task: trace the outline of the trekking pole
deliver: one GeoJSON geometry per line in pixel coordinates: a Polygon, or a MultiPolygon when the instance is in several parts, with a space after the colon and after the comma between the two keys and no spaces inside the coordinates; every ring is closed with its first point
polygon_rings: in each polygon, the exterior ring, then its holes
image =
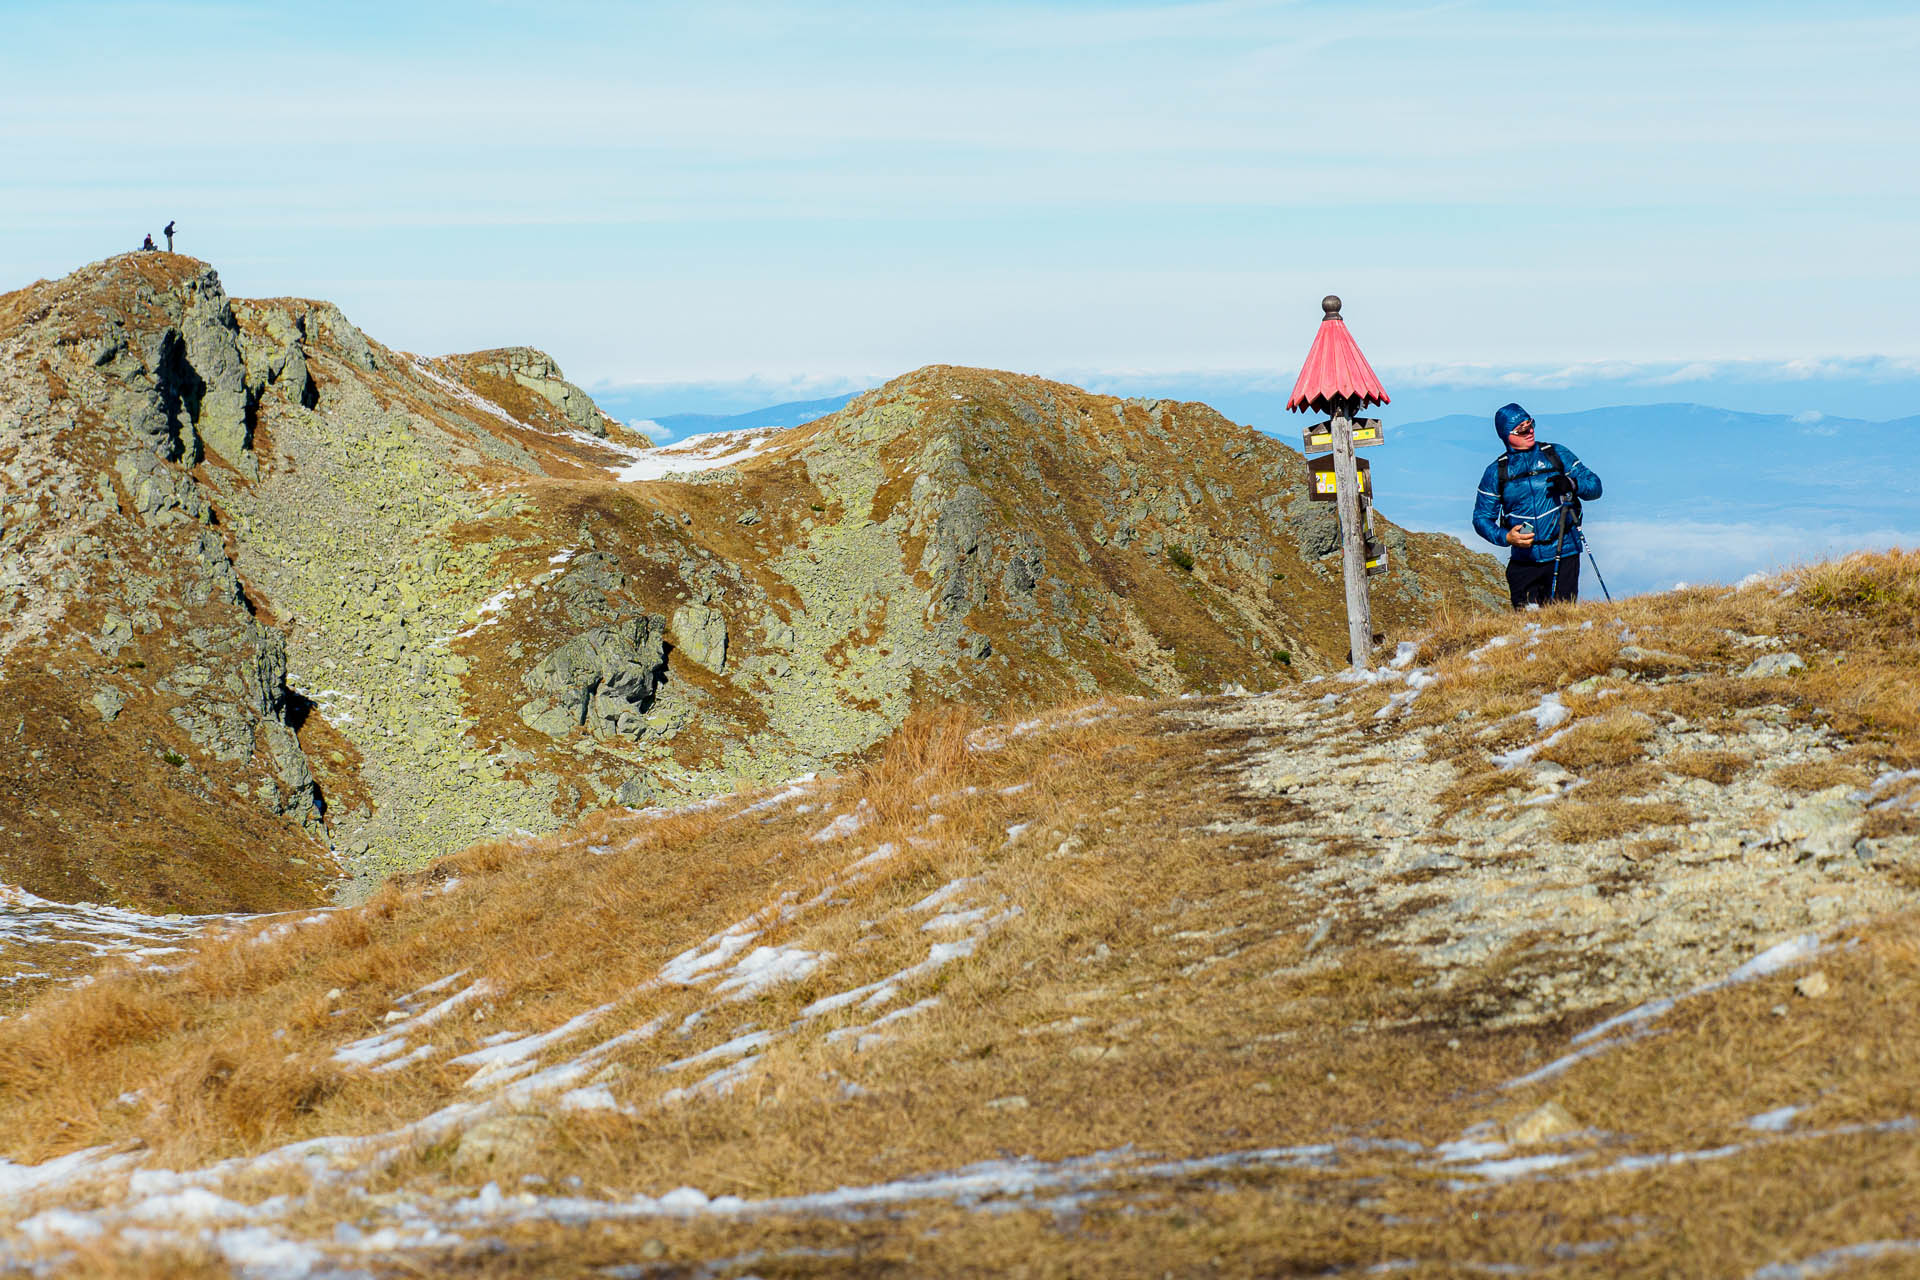
{"type": "Polygon", "coordinates": [[[1583,532],[1575,528],[1581,550],[1585,551],[1593,568],[1596,579],[1601,586],[1604,598],[1611,603],[1611,596],[1601,575],[1597,561],[1592,552],[1583,532]]]}
{"type": "Polygon", "coordinates": [[[1555,553],[1550,578],[1550,589],[1547,603],[1552,604],[1557,598],[1557,586],[1558,566],[1560,557],[1558,553],[1562,538],[1566,501],[1562,495],[1558,500],[1558,507],[1553,528],[1553,548],[1555,553]]]}

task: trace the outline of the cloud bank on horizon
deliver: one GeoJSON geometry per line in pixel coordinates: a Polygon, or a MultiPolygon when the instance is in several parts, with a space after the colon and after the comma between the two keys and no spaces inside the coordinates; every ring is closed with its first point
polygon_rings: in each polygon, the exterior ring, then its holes
{"type": "Polygon", "coordinates": [[[1920,168],[1904,162],[1920,139],[1920,12],[1890,3],[1778,6],[1624,4],[1590,12],[1517,4],[1064,0],[987,3],[656,3],[334,4],[326,14],[234,0],[148,5],[108,22],[82,6],[14,0],[0,57],[1,288],[64,272],[178,221],[181,248],[215,262],[236,294],[327,296],[382,339],[423,352],[533,342],[585,384],[866,377],[940,361],[1034,370],[1293,369],[1331,289],[1375,364],[1435,379],[1614,362],[1796,361],[1867,355],[1920,360],[1920,253],[1910,232],[1920,168]],[[217,66],[219,75],[153,81],[153,66],[217,66]]]}

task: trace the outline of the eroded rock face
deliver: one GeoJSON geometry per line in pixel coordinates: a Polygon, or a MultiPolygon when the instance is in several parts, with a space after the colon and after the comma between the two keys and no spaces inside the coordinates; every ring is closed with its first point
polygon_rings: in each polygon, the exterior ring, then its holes
{"type": "Polygon", "coordinates": [[[720,612],[704,604],[688,604],[675,610],[672,619],[672,636],[677,649],[688,658],[715,673],[725,673],[728,637],[726,620],[720,612]]]}
{"type": "Polygon", "coordinates": [[[558,364],[546,353],[532,347],[517,346],[496,349],[477,365],[483,371],[508,378],[552,403],[575,426],[596,436],[607,437],[611,421],[585,391],[565,379],[558,364]]]}
{"type": "Polygon", "coordinates": [[[0,590],[0,718],[35,747],[0,765],[0,806],[25,819],[0,859],[0,877],[50,896],[196,909],[270,908],[311,901],[326,872],[324,801],[299,740],[283,633],[262,616],[233,562],[239,539],[225,493],[260,477],[251,436],[258,396],[287,369],[290,346],[256,369],[247,358],[233,307],[213,269],[186,260],[133,257],[108,261],[34,290],[36,307],[0,331],[0,497],[6,511],[0,590]]]}
{"type": "Polygon", "coordinates": [[[540,696],[521,707],[521,719],[538,731],[558,738],[583,725],[597,738],[638,737],[645,729],[644,718],[665,665],[665,620],[650,615],[630,618],[610,627],[596,628],[570,640],[544,658],[522,677],[523,686],[540,696]]]}

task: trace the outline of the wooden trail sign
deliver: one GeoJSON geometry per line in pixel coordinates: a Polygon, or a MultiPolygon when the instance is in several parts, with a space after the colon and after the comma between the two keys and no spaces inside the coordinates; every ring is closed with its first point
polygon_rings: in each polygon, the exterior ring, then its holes
{"type": "MultiPolygon", "coordinates": [[[[1309,460],[1311,475],[1310,498],[1315,501],[1333,502],[1338,500],[1336,455],[1328,454],[1309,460]]],[[[1364,498],[1371,499],[1370,463],[1363,459],[1355,459],[1360,493],[1364,498]]]]}
{"type": "MultiPolygon", "coordinates": [[[[1352,443],[1355,448],[1379,444],[1384,440],[1384,426],[1379,419],[1362,418],[1353,420],[1352,443]]],[[[1334,434],[1332,421],[1328,421],[1303,429],[1303,448],[1308,449],[1332,449],[1334,434]]]]}
{"type": "MultiPolygon", "coordinates": [[[[1368,444],[1383,438],[1378,420],[1355,420],[1354,414],[1368,406],[1389,403],[1389,396],[1345,327],[1339,297],[1330,294],[1322,300],[1323,317],[1286,406],[1290,411],[1316,411],[1329,416],[1325,427],[1332,454],[1312,462],[1312,499],[1337,501],[1342,538],[1342,574],[1346,597],[1351,665],[1356,670],[1368,670],[1373,642],[1370,604],[1366,582],[1369,571],[1385,571],[1385,554],[1371,555],[1363,519],[1365,493],[1371,490],[1368,465],[1355,459],[1356,428],[1369,432],[1368,444]],[[1332,493],[1323,495],[1322,474],[1332,475],[1332,493]]],[[[1305,437],[1312,448],[1316,432],[1309,428],[1305,437]]]]}

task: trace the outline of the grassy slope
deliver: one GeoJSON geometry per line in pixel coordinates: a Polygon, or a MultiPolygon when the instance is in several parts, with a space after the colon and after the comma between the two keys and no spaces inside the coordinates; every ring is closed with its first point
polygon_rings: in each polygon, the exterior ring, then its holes
{"type": "MultiPolygon", "coordinates": [[[[398,1274],[424,1256],[465,1275],[585,1274],[614,1263],[733,1258],[719,1273],[1304,1272],[1399,1261],[1436,1276],[1504,1263],[1560,1274],[1734,1274],[1848,1243],[1919,1238],[1920,1153],[1909,1130],[1878,1128],[1918,1110],[1910,1029],[1920,1012],[1920,917],[1907,913],[1844,925],[1818,964],[1842,999],[1797,998],[1794,970],[1694,995],[1657,1020],[1655,1037],[1593,1056],[1542,1085],[1498,1086],[1562,1053],[1594,1016],[1492,1025],[1461,999],[1424,995],[1409,957],[1361,918],[1316,941],[1302,878],[1324,859],[1288,860],[1220,824],[1287,820],[1293,801],[1243,787],[1238,767],[1259,746],[1243,731],[1194,727],[1194,704],[1127,703],[1065,713],[1020,734],[941,718],[919,721],[875,764],[779,805],[593,821],[545,841],[476,847],[315,926],[210,940],[175,973],[118,969],[0,1026],[0,1130],[15,1161],[117,1143],[157,1166],[188,1169],[323,1134],[392,1134],[350,1160],[375,1202],[313,1193],[283,1229],[324,1240],[338,1219],[379,1223],[383,1204],[432,1208],[446,1189],[495,1183],[604,1201],[689,1185],[761,1199],[882,1181],[1016,1155],[1049,1161],[1126,1148],[1167,1158],[1333,1142],[1321,1167],[1272,1156],[1237,1169],[1167,1170],[1123,1153],[1102,1192],[1065,1208],[1006,1201],[991,1215],[935,1200],[892,1215],[623,1218],[589,1226],[495,1215],[469,1246],[371,1261],[398,1274]],[[442,1107],[488,1096],[447,1060],[498,1030],[543,1031],[611,1001],[611,1010],[540,1059],[550,1065],[621,1029],[661,1027],[593,1063],[620,1111],[565,1112],[544,1096],[507,1104],[519,1142],[488,1153],[418,1121],[442,1107]],[[765,930],[754,942],[832,955],[807,976],[732,1002],[706,984],[659,984],[667,960],[747,919],[765,930]],[[1435,1146],[1483,1122],[1507,1125],[1552,1099],[1586,1129],[1538,1151],[1571,1157],[1570,1175],[1502,1179],[1436,1163],[1435,1146]],[[915,965],[936,939],[917,900],[960,877],[955,904],[1019,912],[980,936],[975,953],[901,985],[894,1003],[807,1016],[809,1002],[915,965]],[[399,997],[455,972],[493,992],[411,1038],[438,1050],[424,1064],[384,1076],[336,1064],[336,1046],[380,1031],[399,997]],[[723,1059],[662,1071],[751,1028],[774,1036],[730,1094],[666,1101],[723,1059]],[[940,1002],[862,1042],[831,1034],[932,995],[940,1002]],[[1747,1118],[1787,1104],[1805,1108],[1784,1136],[1756,1133],[1747,1118]],[[868,824],[846,839],[813,840],[831,815],[860,812],[868,824]],[[883,841],[895,856],[853,869],[883,841]]],[[[1854,749],[1833,768],[1915,764],[1920,557],[1908,553],[1810,569],[1792,591],[1688,592],[1551,614],[1551,622],[1605,621],[1469,660],[1468,653],[1515,622],[1470,620],[1438,630],[1422,646],[1441,676],[1407,714],[1470,782],[1507,738],[1470,736],[1539,696],[1622,664],[1616,617],[1673,672],[1726,670],[1731,630],[1789,636],[1810,669],[1782,680],[1613,678],[1611,699],[1565,695],[1586,728],[1563,755],[1594,780],[1641,765],[1619,710],[1732,722],[1761,701],[1841,731],[1854,749]]],[[[90,1274],[157,1266],[130,1240],[106,1238],[72,1264],[90,1274]]],[[[236,1199],[307,1190],[310,1174],[254,1170],[224,1185],[236,1199]]],[[[1912,806],[1869,817],[1909,875],[1916,849],[1912,806]]],[[[1342,708],[1370,739],[1384,692],[1359,691],[1342,708]]],[[[180,1274],[221,1273],[211,1251],[175,1240],[180,1274]]]]}

